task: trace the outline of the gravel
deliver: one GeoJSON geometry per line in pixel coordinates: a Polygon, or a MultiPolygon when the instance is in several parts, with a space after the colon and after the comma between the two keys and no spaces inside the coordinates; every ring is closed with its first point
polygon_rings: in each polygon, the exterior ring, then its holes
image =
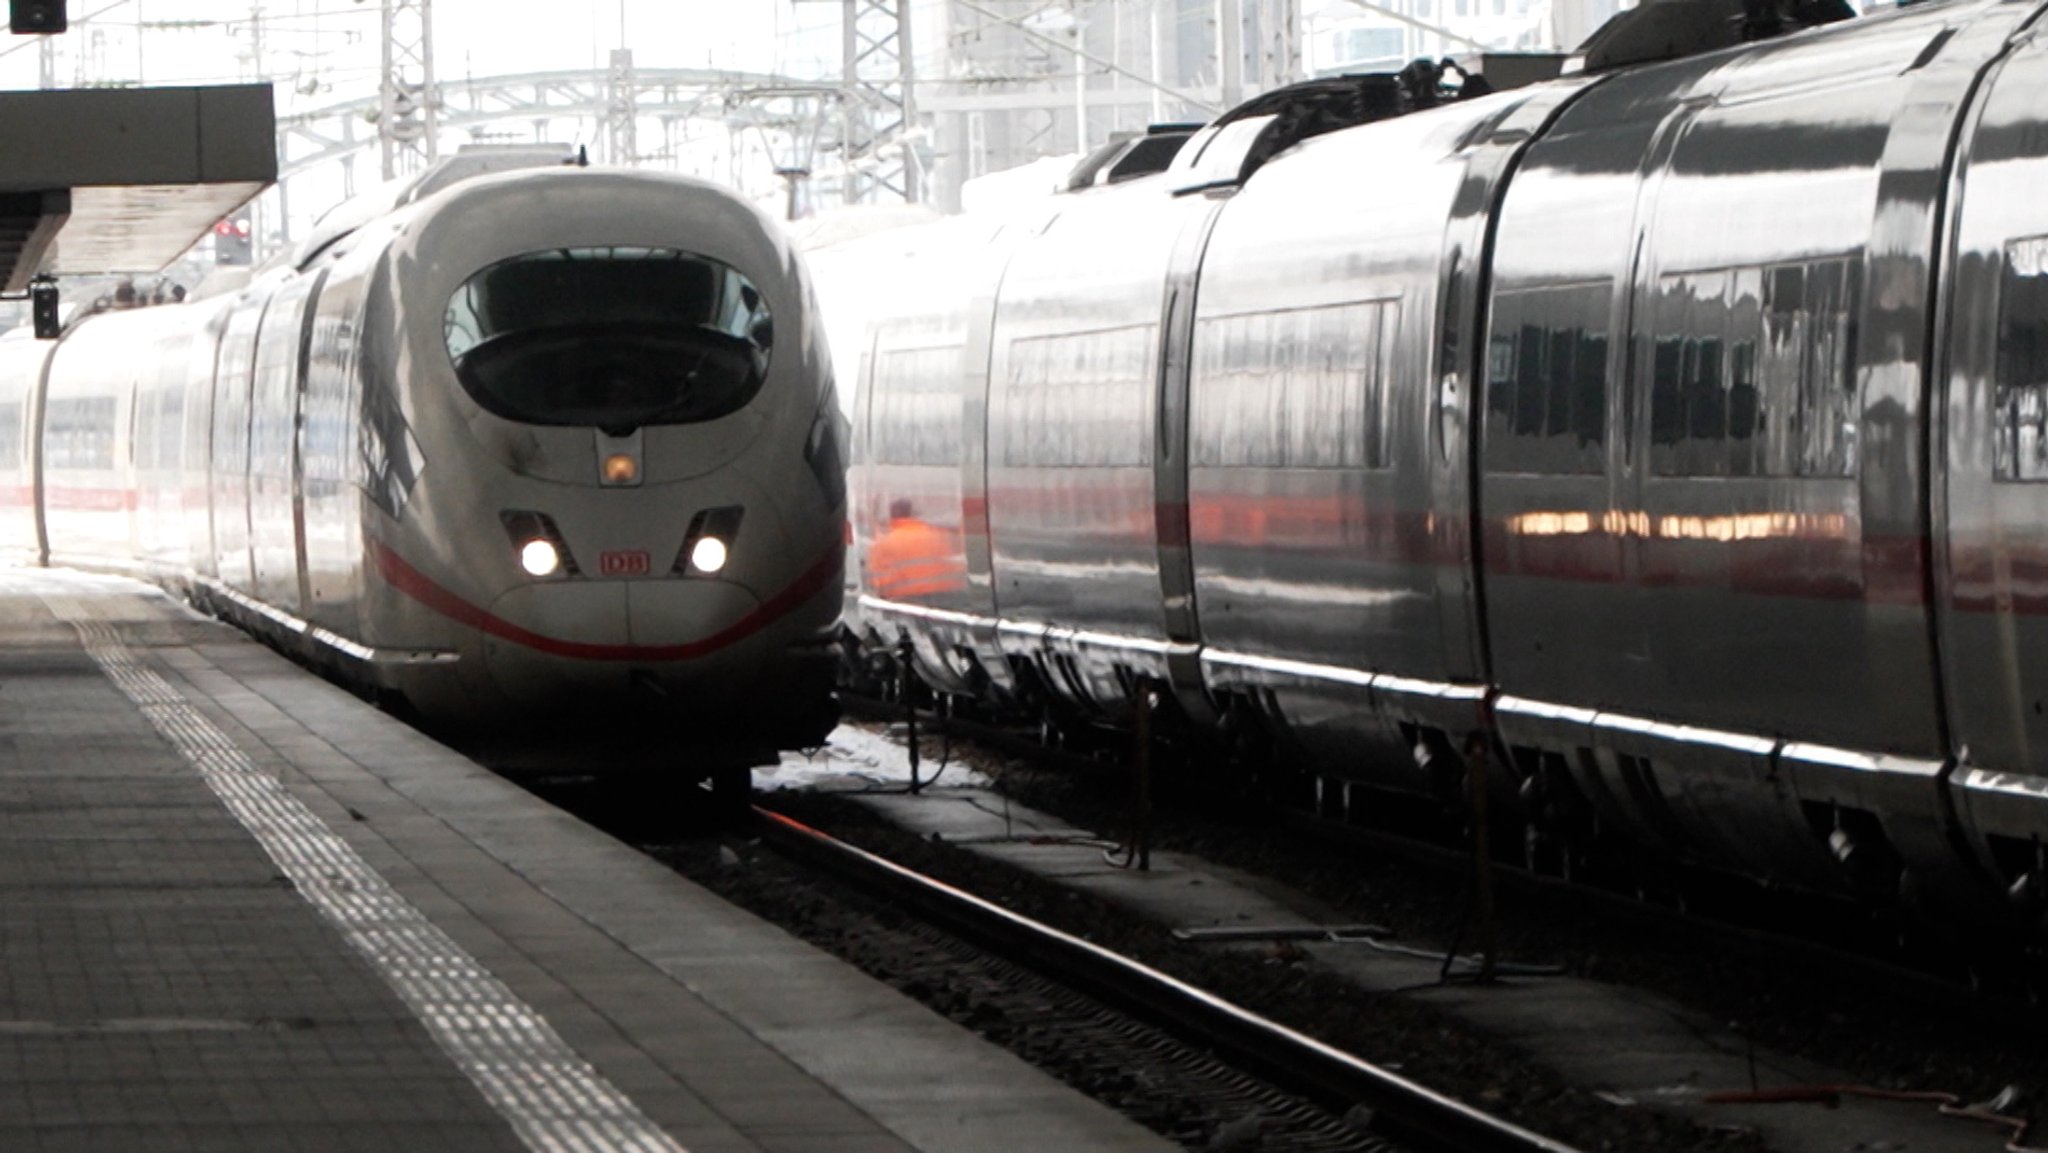
{"type": "MultiPolygon", "coordinates": [[[[1616,1106],[1547,1072],[1541,1060],[1399,995],[1368,995],[1311,966],[1285,944],[1259,955],[1188,945],[1116,908],[989,859],[905,833],[854,801],[822,794],[776,794],[772,805],[831,833],[1156,967],[1468,1102],[1586,1150],[1754,1150],[1766,1148],[1756,1135],[1733,1127],[1710,1128],[1641,1108],[1616,1106]]],[[[2048,1051],[2037,1016],[2004,1007],[1906,995],[1893,980],[1741,949],[1701,947],[1695,939],[1550,889],[1505,885],[1496,926],[1505,959],[1557,964],[1576,976],[1648,989],[1719,1019],[1763,1046],[1844,1070],[1857,1082],[1884,1089],[1944,1090],[1973,1102],[2018,1085],[2022,1111],[2048,1079],[2048,1051]]],[[[1274,880],[1329,904],[1351,919],[1388,926],[1404,940],[1449,941],[1467,900],[1463,875],[1409,856],[1300,836],[1298,820],[1240,798],[1163,797],[1153,827],[1153,844],[1274,880]]],[[[1108,765],[1045,764],[956,743],[954,747],[1014,799],[1088,829],[1115,830],[1125,822],[1130,788],[1124,773],[1108,765]]]]}
{"type": "MultiPolygon", "coordinates": [[[[1947,1091],[1966,1101],[1987,1100],[2010,1086],[2020,1091],[2011,1111],[2028,1112],[2048,1087],[2048,1030],[2027,1006],[1926,991],[1922,984],[1754,945],[1707,945],[1656,917],[1623,914],[1559,886],[1501,885],[1495,931],[1503,960],[1557,965],[1575,976],[1649,990],[1722,1023],[1764,1048],[1841,1070],[1851,1082],[1889,1090],[1947,1091]]],[[[1282,943],[1260,952],[1192,945],[1115,907],[994,860],[905,832],[854,800],[824,793],[776,792],[761,800],[827,832],[1131,957],[1516,1123],[1588,1151],[1754,1151],[1768,1148],[1756,1134],[1731,1126],[1712,1128],[1647,1108],[1614,1104],[1551,1073],[1541,1059],[1399,994],[1367,994],[1313,966],[1302,952],[1282,943]]],[[[1250,796],[1202,796],[1160,790],[1152,830],[1152,843],[1283,885],[1320,901],[1346,920],[1385,926],[1400,940],[1451,942],[1467,898],[1466,876],[1432,853],[1302,834],[1300,816],[1276,812],[1250,796]]],[[[709,887],[808,938],[830,945],[834,915],[754,844],[673,827],[673,806],[631,803],[632,795],[572,774],[552,783],[544,774],[528,785],[661,856],[709,887]]],[[[1113,763],[995,752],[986,744],[954,739],[946,751],[980,770],[1011,798],[1085,829],[1114,834],[1128,820],[1129,780],[1113,763]]],[[[928,737],[927,767],[941,755],[941,741],[928,737]]],[[[1998,1148],[1995,1132],[1985,1132],[1985,1149],[1998,1148]]]]}
{"type": "MultiPolygon", "coordinates": [[[[1547,1073],[1530,1055],[1474,1034],[1443,1014],[1397,996],[1370,996],[1307,963],[1302,953],[1282,947],[1259,953],[1209,948],[1177,941],[1162,928],[1137,922],[1125,911],[986,858],[904,832],[854,801],[825,794],[781,793],[769,799],[772,806],[829,833],[1164,971],[1498,1115],[1586,1150],[1667,1150],[1677,1153],[1762,1149],[1752,1137],[1734,1132],[1712,1132],[1684,1121],[1639,1109],[1618,1108],[1547,1073]]],[[[742,846],[737,856],[692,852],[669,856],[695,879],[728,898],[829,948],[837,933],[807,890],[759,863],[752,847],[742,846]]]]}

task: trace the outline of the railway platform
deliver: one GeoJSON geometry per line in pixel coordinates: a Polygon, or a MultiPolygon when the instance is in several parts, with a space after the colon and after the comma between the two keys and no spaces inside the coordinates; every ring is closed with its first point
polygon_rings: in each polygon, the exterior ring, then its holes
{"type": "Polygon", "coordinates": [[[58,571],[0,571],[0,988],[0,1148],[11,1150],[588,1150],[894,1153],[946,1150],[1157,1151],[1171,1146],[834,960],[708,895],[655,861],[581,824],[244,637],[133,581],[58,571]]]}

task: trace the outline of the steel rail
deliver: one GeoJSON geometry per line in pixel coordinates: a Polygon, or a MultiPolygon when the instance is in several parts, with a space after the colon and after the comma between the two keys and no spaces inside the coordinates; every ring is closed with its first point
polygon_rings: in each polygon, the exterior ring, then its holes
{"type": "Polygon", "coordinates": [[[847,878],[947,930],[1039,971],[1191,1042],[1207,1045],[1228,1061],[1339,1112],[1361,1104],[1373,1111],[1373,1132],[1392,1139],[1459,1153],[1577,1153],[1572,1147],[1521,1128],[1255,1014],[1158,971],[833,838],[781,814],[756,807],[764,836],[780,852],[847,878]]]}

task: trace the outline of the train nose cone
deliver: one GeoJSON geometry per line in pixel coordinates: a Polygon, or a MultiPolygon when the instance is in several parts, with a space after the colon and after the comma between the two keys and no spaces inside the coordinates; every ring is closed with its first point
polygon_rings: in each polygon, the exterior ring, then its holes
{"type": "Polygon", "coordinates": [[[654,580],[646,581],[565,581],[524,586],[502,595],[489,611],[509,626],[486,637],[483,659],[494,687],[517,704],[558,708],[569,702],[602,709],[643,709],[666,698],[677,704],[717,698],[722,666],[743,643],[746,624],[761,606],[757,598],[737,584],[705,580],[654,580]]]}

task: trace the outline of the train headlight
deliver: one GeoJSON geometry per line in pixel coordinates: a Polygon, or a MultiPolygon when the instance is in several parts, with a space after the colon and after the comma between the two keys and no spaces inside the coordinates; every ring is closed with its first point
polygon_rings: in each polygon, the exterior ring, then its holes
{"type": "Polygon", "coordinates": [[[558,527],[548,514],[530,510],[502,510],[499,515],[510,545],[522,569],[533,576],[543,578],[558,577],[575,578],[582,575],[574,556],[558,527]]]}
{"type": "Polygon", "coordinates": [[[560,554],[554,544],[544,539],[533,539],[520,548],[520,562],[525,571],[536,577],[543,577],[555,574],[561,567],[560,554]]]}
{"type": "Polygon", "coordinates": [[[696,571],[708,574],[716,573],[724,567],[728,557],[728,549],[725,542],[714,536],[704,536],[696,541],[690,550],[690,566],[696,571]]]}
{"type": "Polygon", "coordinates": [[[672,574],[683,577],[715,576],[727,565],[745,513],[741,506],[724,506],[699,511],[692,519],[672,565],[672,574]]]}

